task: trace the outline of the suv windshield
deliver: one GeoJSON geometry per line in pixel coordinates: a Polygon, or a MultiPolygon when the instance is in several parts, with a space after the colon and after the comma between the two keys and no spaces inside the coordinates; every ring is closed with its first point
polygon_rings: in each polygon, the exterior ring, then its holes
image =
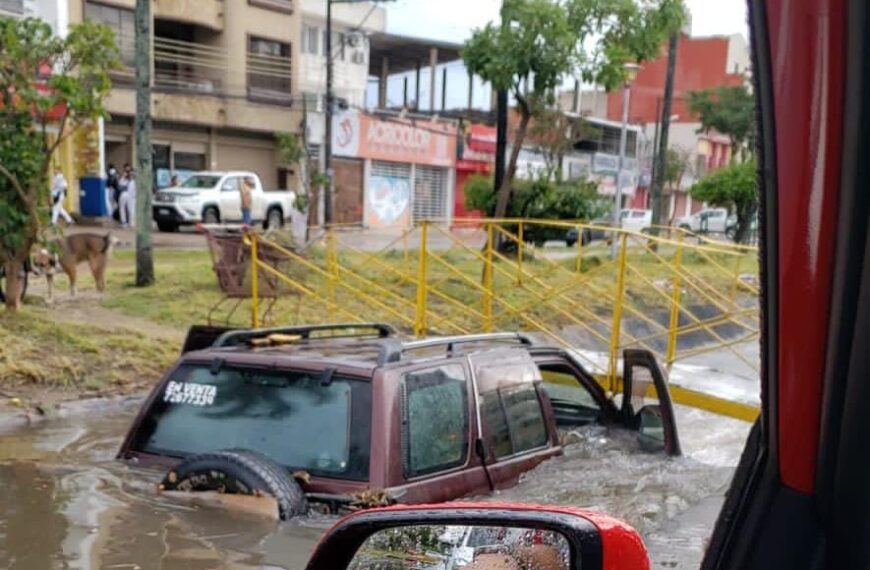
{"type": "Polygon", "coordinates": [[[205,189],[214,188],[218,183],[221,177],[211,175],[193,175],[185,180],[179,187],[184,188],[205,189]]]}
{"type": "Polygon", "coordinates": [[[183,365],[175,371],[149,410],[139,431],[139,440],[133,443],[134,449],[147,453],[183,457],[195,453],[238,448],[256,451],[289,468],[308,471],[313,475],[359,480],[368,479],[370,431],[370,386],[368,382],[334,376],[329,380],[321,373],[263,371],[224,368],[215,375],[206,365],[183,365]]]}

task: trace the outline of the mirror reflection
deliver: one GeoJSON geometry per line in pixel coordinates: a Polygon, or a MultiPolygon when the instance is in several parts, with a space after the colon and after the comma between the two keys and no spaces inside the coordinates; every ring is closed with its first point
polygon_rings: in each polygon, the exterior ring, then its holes
{"type": "Polygon", "coordinates": [[[512,527],[472,526],[434,526],[409,526],[383,530],[372,535],[358,551],[349,569],[354,570],[569,570],[571,561],[570,545],[564,536],[554,531],[512,527]]]}

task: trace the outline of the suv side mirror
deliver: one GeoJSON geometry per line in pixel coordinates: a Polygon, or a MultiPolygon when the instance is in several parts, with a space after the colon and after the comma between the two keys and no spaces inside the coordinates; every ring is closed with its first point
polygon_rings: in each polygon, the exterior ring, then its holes
{"type": "Polygon", "coordinates": [[[509,568],[531,568],[553,570],[600,570],[616,568],[612,561],[618,561],[618,568],[628,570],[649,569],[648,555],[639,534],[625,523],[600,514],[577,509],[515,505],[457,503],[425,507],[401,506],[367,511],[349,516],[338,523],[323,537],[307,565],[306,570],[360,570],[372,568],[399,568],[416,567],[456,569],[509,568]],[[604,560],[611,561],[605,568],[604,560]]]}

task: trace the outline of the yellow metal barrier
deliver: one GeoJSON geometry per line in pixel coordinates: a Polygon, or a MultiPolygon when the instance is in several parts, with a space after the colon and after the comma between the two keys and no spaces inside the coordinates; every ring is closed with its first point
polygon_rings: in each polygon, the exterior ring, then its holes
{"type": "MultiPolygon", "coordinates": [[[[258,273],[279,278],[297,298],[297,320],[382,320],[418,336],[518,329],[539,335],[548,342],[584,350],[578,354],[590,371],[604,378],[612,392],[619,383],[619,354],[627,347],[646,348],[668,365],[713,352],[730,353],[734,363],[757,373],[759,365],[740,346],[758,338],[758,288],[742,275],[755,272],[756,252],[752,247],[730,245],[676,229],[654,235],[573,222],[516,219],[455,220],[451,228],[437,221],[422,221],[416,227],[369,231],[358,227],[336,226],[312,230],[318,237],[304,247],[291,250],[262,235],[248,234],[252,260],[252,325],[261,326],[258,273]],[[259,245],[286,257],[295,270],[284,273],[257,258],[263,254],[259,245]],[[540,247],[545,242],[562,238],[570,228],[577,232],[576,247],[540,247]],[[617,238],[619,256],[611,261],[607,242],[617,238]],[[585,233],[604,236],[604,241],[583,242],[585,233]]],[[[674,385],[674,401],[745,419],[752,417],[752,407],[728,402],[674,385]]]]}

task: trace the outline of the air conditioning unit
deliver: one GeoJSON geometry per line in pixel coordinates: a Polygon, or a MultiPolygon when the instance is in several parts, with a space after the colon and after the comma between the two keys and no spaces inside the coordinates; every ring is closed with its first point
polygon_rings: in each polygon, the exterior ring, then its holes
{"type": "Polygon", "coordinates": [[[354,51],[351,57],[351,60],[353,63],[362,65],[366,63],[365,53],[361,51],[354,51]]]}

